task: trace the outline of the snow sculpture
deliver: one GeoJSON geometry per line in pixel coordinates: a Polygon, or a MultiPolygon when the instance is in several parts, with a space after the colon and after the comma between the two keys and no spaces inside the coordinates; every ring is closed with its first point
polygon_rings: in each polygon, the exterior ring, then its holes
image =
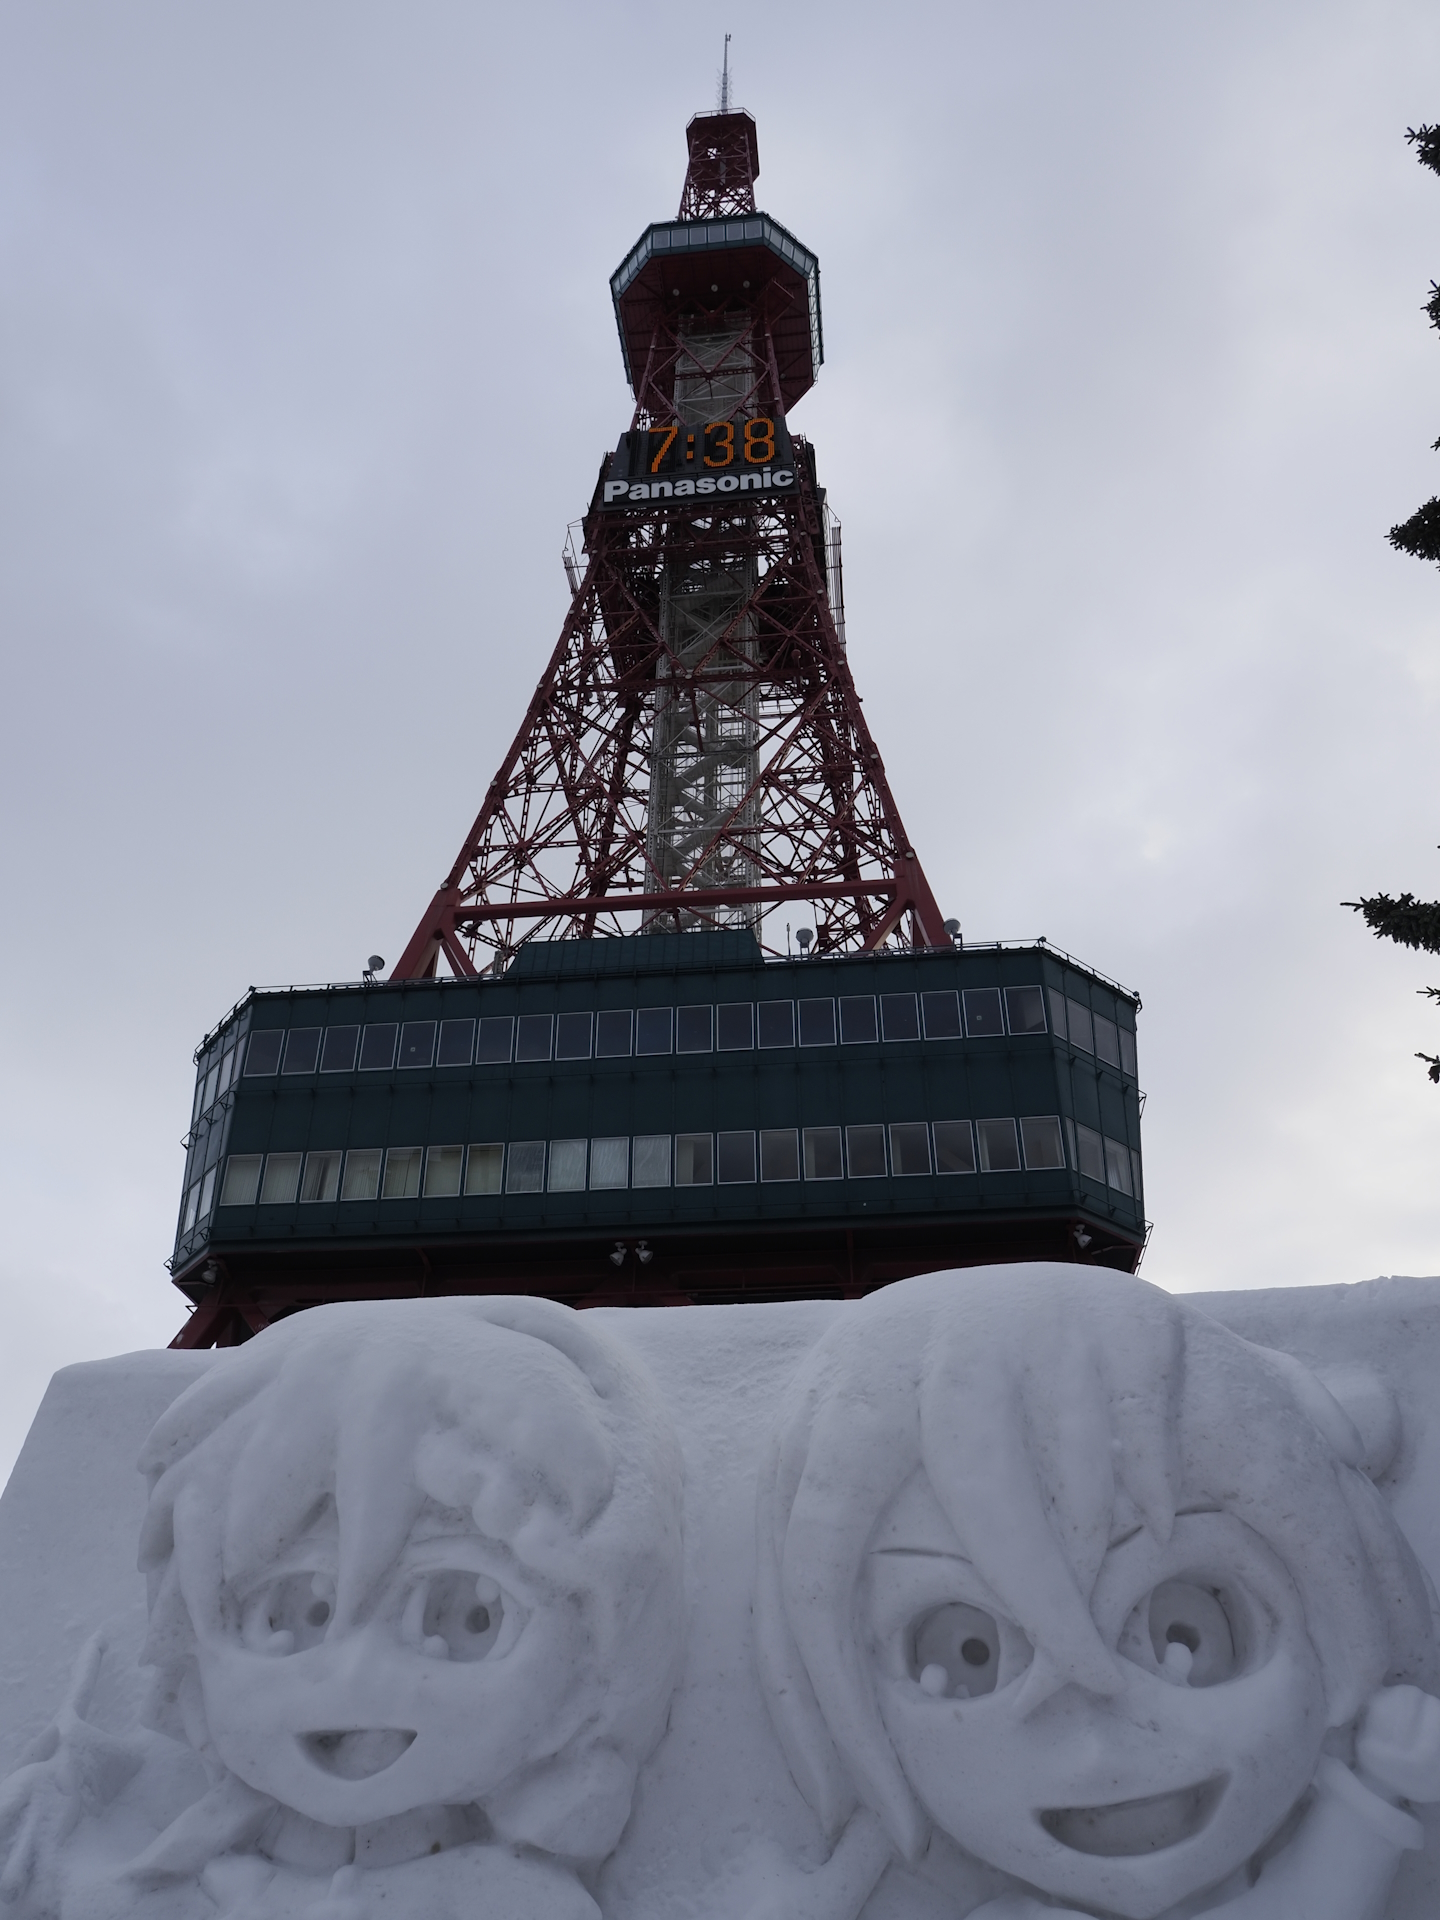
{"type": "Polygon", "coordinates": [[[1055,1920],[1056,1914],[1254,1920],[1376,1920],[1403,1851],[1423,1844],[1421,1823],[1397,1802],[1440,1800],[1440,1702],[1429,1695],[1436,1662],[1426,1581],[1364,1468],[1367,1448],[1395,1443],[1374,1379],[1321,1381],[1292,1358],[1251,1345],[1180,1301],[1127,1276],[1035,1265],[945,1274],[900,1283],[867,1298],[823,1335],[796,1379],[759,1485],[756,1637],[765,1690],[793,1777],[836,1847],[828,1864],[757,1901],[753,1913],[853,1920],[890,1863],[945,1890],[951,1910],[982,1920],[1055,1920]]]}
{"type": "Polygon", "coordinates": [[[661,1734],[681,1648],[680,1457],[664,1410],[641,1367],[580,1314],[540,1299],[492,1298],[329,1306],[276,1325],[184,1392],[151,1433],[142,1462],[151,1487],[140,1558],[151,1589],[146,1663],[156,1676],[150,1723],[202,1757],[209,1784],[136,1858],[96,1863],[95,1848],[61,1843],[167,1741],[150,1734],[117,1743],[84,1723],[84,1698],[98,1655],[90,1649],[72,1701],[0,1793],[0,1840],[10,1851],[0,1890],[24,1916],[119,1917],[363,1920],[382,1913],[450,1920],[490,1912],[515,1920],[595,1920],[588,1880],[626,1826],[638,1767],[661,1734]]]}

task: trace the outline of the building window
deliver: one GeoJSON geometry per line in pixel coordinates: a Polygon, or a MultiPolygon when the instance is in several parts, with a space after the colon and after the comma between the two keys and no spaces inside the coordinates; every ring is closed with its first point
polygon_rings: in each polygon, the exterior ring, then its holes
{"type": "Polygon", "coordinates": [[[927,992],[921,995],[925,1037],[930,1040],[960,1037],[962,1032],[959,997],[955,990],[927,992]]]}
{"type": "Polygon", "coordinates": [[[512,1016],[493,1016],[479,1018],[476,1064],[509,1064],[512,1053],[514,1021],[512,1016]]]}
{"type": "Polygon", "coordinates": [[[378,1196],[383,1151],[378,1148],[349,1150],[346,1156],[340,1195],[342,1201],[374,1201],[378,1196]]]}
{"type": "Polygon", "coordinates": [[[420,1147],[390,1148],[386,1154],[381,1196],[382,1200],[407,1200],[419,1197],[423,1151],[420,1147]]]}
{"type": "Polygon", "coordinates": [[[887,1172],[883,1125],[858,1125],[845,1128],[847,1169],[850,1179],[884,1177],[887,1172]]]}
{"type": "Polygon", "coordinates": [[[800,1178],[798,1132],[794,1129],[761,1130],[759,1137],[760,1153],[760,1175],[762,1182],[785,1182],[796,1181],[800,1178]]]}
{"type": "Polygon", "coordinates": [[[474,1045],[475,1023],[474,1019],[448,1019],[440,1022],[438,1051],[436,1063],[438,1067],[469,1066],[472,1061],[474,1045]]]}
{"type": "Polygon", "coordinates": [[[222,1096],[228,1089],[233,1078],[237,1060],[236,1049],[232,1048],[224,1054],[217,1091],[217,1096],[222,1096]]]}
{"type": "Polygon", "coordinates": [[[291,1204],[296,1200],[303,1156],[299,1153],[271,1153],[267,1159],[259,1197],[261,1204],[291,1204]]]}
{"type": "Polygon", "coordinates": [[[198,1209],[199,1218],[203,1220],[210,1212],[217,1176],[218,1168],[212,1167],[206,1173],[202,1184],[198,1209]]]}
{"type": "Polygon", "coordinates": [[[1078,1050],[1094,1054],[1094,1043],[1092,1021],[1090,1010],[1074,999],[1067,997],[1066,1006],[1068,1037],[1071,1045],[1078,1050]]]}
{"type": "Polygon", "coordinates": [[[724,1131],[717,1135],[716,1169],[719,1184],[754,1184],[756,1177],[756,1139],[753,1131],[724,1131]]]}
{"type": "Polygon", "coordinates": [[[966,989],[963,994],[965,1029],[967,1036],[973,1038],[999,1036],[1005,1033],[1000,990],[996,988],[966,989]]]}
{"type": "Polygon", "coordinates": [[[326,1028],[320,1062],[321,1073],[349,1072],[354,1070],[359,1041],[360,1029],[358,1025],[344,1025],[326,1028]]]}
{"type": "Polygon", "coordinates": [[[299,1197],[301,1203],[332,1202],[338,1198],[342,1156],[339,1151],[311,1151],[306,1157],[299,1197]]]}
{"type": "Polygon", "coordinates": [[[670,1186],[670,1137],[666,1135],[652,1136],[636,1136],[633,1141],[632,1184],[635,1188],[660,1188],[670,1186]]]}
{"type": "Polygon", "coordinates": [[[1105,1153],[1101,1135],[1090,1128],[1077,1124],[1075,1130],[1078,1169],[1081,1174],[1103,1184],[1105,1180],[1105,1153]]]}
{"type": "Polygon", "coordinates": [[[185,1199],[180,1230],[182,1236],[189,1233],[194,1226],[197,1214],[200,1188],[200,1184],[197,1180],[188,1190],[185,1199]]]}
{"type": "Polygon", "coordinates": [[[1107,1184],[1128,1196],[1133,1198],[1133,1187],[1128,1148],[1123,1144],[1105,1136],[1104,1142],[1107,1184]]]}
{"type": "Polygon", "coordinates": [[[220,1202],[222,1206],[245,1206],[255,1204],[258,1195],[263,1156],[257,1155],[231,1155],[228,1160],[220,1202]]]}
{"type": "Polygon", "coordinates": [[[1119,1028],[1119,1043],[1122,1071],[1131,1078],[1137,1077],[1136,1038],[1134,1032],[1123,1027],[1119,1028]]]}
{"type": "Polygon", "coordinates": [[[1021,1118],[1020,1127],[1025,1166],[1029,1170],[1057,1169],[1065,1167],[1065,1162],[1059,1118],[1055,1116],[1021,1118]]]}
{"type": "Polygon", "coordinates": [[[672,1050],[672,1010],[668,1007],[639,1008],[636,1015],[636,1029],[635,1050],[637,1055],[669,1055],[672,1050]]]}
{"type": "Polygon", "coordinates": [[[929,1135],[928,1126],[923,1122],[890,1124],[889,1137],[892,1172],[897,1177],[929,1175],[931,1171],[929,1135]]]}
{"type": "Polygon", "coordinates": [[[874,1043],[878,1038],[876,1001],[874,996],[847,996],[839,999],[839,1022],[841,1044],[874,1043]]]}
{"type": "Polygon", "coordinates": [[[675,1139],[675,1186],[708,1186],[712,1184],[714,1175],[712,1138],[710,1134],[678,1134],[675,1139]]]}
{"type": "Polygon", "coordinates": [[[501,1194],[504,1157],[503,1143],[474,1143],[468,1147],[464,1193],[466,1197],[501,1194]]]}
{"type": "Polygon", "coordinates": [[[378,1023],[365,1026],[362,1036],[359,1065],[361,1071],[389,1071],[393,1067],[398,1034],[398,1025],[394,1023],[378,1023]]]}
{"type": "Polygon", "coordinates": [[[886,1042],[919,1040],[920,1032],[918,1002],[915,993],[890,993],[879,996],[883,1036],[886,1042]]]}
{"type": "MultiPolygon", "coordinates": [[[[553,1025],[553,1017],[548,1014],[519,1015],[516,1024],[515,1062],[531,1062],[548,1061],[551,1057],[553,1025]]],[[[507,1188],[516,1192],[521,1189],[507,1188]]]]}
{"type": "Polygon", "coordinates": [[[1103,1016],[1096,1014],[1094,1019],[1095,1056],[1103,1063],[1119,1069],[1121,1062],[1118,1028],[1114,1022],[1103,1016]]]}
{"type": "Polygon", "coordinates": [[[709,1053],[713,1047],[713,1026],[711,1005],[684,1005],[675,1009],[676,1029],[676,1053],[709,1053]]]}
{"type": "Polygon", "coordinates": [[[436,1021],[406,1021],[400,1030],[399,1067],[403,1069],[429,1069],[433,1064],[436,1033],[436,1021]]]}
{"type": "Polygon", "coordinates": [[[1068,1027],[1066,1015],[1067,1000],[1063,993],[1052,987],[1049,991],[1049,997],[1052,1029],[1056,1036],[1063,1040],[1068,1038],[1068,1027]]]}
{"type": "Polygon", "coordinates": [[[1134,1197],[1139,1204],[1142,1196],[1141,1164],[1140,1154],[1134,1149],[1130,1149],[1130,1156],[1131,1166],[1134,1185],[1134,1197]]]}
{"type": "Polygon", "coordinates": [[[976,1123],[979,1145],[980,1170],[987,1172],[1011,1171],[1019,1170],[1021,1164],[1015,1124],[1012,1118],[981,1119],[976,1123]]]}
{"type": "Polygon", "coordinates": [[[274,1075],[278,1070],[284,1035],[284,1029],[251,1033],[246,1051],[245,1071],[246,1077],[274,1075]]]}
{"type": "Polygon", "coordinates": [[[1046,1032],[1043,992],[1038,986],[1009,987],[1005,991],[1006,1008],[1010,1034],[1015,1035],[1042,1034],[1046,1032]]]}
{"type": "Polygon", "coordinates": [[[751,1050],[754,1045],[753,1009],[751,1003],[720,1004],[716,1008],[717,1036],[717,1048],[721,1051],[751,1050]]]}
{"type": "Polygon", "coordinates": [[[323,1030],[317,1027],[290,1030],[287,1039],[282,1073],[286,1075],[308,1074],[316,1069],[323,1030]]]}
{"type": "Polygon", "coordinates": [[[793,1002],[786,1000],[757,1003],[757,1033],[758,1045],[761,1049],[792,1047],[795,1043],[793,1002]]]}
{"type": "Polygon", "coordinates": [[[630,1010],[603,1010],[597,1015],[595,1051],[596,1057],[629,1057],[632,1050],[633,1017],[630,1010]]]}
{"type": "Polygon", "coordinates": [[[446,1198],[457,1197],[461,1194],[464,1159],[464,1147],[459,1145],[431,1146],[426,1153],[423,1194],[425,1198],[446,1198]]]}
{"type": "Polygon", "coordinates": [[[844,1177],[841,1132],[839,1127],[804,1128],[803,1135],[804,1177],[808,1180],[836,1180],[844,1177]]]}
{"type": "Polygon", "coordinates": [[[801,1047],[832,1046],[836,1044],[835,1000],[827,998],[811,998],[798,1001],[799,1037],[801,1047]]]}
{"type": "Polygon", "coordinates": [[[940,1174],[973,1174],[978,1171],[971,1125],[967,1119],[934,1123],[933,1130],[936,1171],[940,1174]]]}
{"type": "Polygon", "coordinates": [[[588,1144],[587,1139],[561,1139],[550,1142],[548,1189],[553,1192],[584,1191],[586,1184],[588,1144]]]}
{"type": "Polygon", "coordinates": [[[557,1060],[571,1059],[578,1060],[590,1059],[592,1050],[593,1016],[588,1012],[566,1012],[557,1016],[555,1055],[557,1060]]]}
{"type": "Polygon", "coordinates": [[[590,1186],[592,1190],[626,1189],[628,1182],[629,1142],[627,1137],[606,1137],[593,1139],[590,1144],[590,1186]]]}
{"type": "Polygon", "coordinates": [[[544,1185],[546,1143],[542,1140],[511,1143],[508,1150],[506,1177],[506,1193],[542,1192],[544,1185]]]}

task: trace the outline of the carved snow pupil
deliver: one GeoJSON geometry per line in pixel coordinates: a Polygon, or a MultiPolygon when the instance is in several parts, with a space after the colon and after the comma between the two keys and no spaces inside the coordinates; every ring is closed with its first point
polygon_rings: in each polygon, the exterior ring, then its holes
{"type": "Polygon", "coordinates": [[[1000,1630],[996,1621],[982,1610],[961,1602],[948,1602],[919,1619],[913,1628],[910,1655],[911,1673],[927,1693],[975,1697],[994,1691],[998,1681],[1000,1630]]]}
{"type": "Polygon", "coordinates": [[[418,1624],[422,1639],[436,1655],[464,1660],[484,1659],[498,1638],[504,1611],[496,1583],[472,1572],[447,1569],[430,1575],[424,1589],[423,1611],[418,1624]]]}
{"type": "Polygon", "coordinates": [[[330,1608],[327,1602],[317,1600],[308,1607],[306,1614],[306,1620],[311,1626],[322,1627],[328,1622],[330,1615],[330,1608]]]}
{"type": "Polygon", "coordinates": [[[1232,1620],[1220,1595],[1197,1581],[1173,1580],[1157,1585],[1148,1601],[1148,1630],[1153,1653],[1163,1672],[1194,1688],[1213,1685],[1232,1678],[1243,1664],[1232,1620]]]}

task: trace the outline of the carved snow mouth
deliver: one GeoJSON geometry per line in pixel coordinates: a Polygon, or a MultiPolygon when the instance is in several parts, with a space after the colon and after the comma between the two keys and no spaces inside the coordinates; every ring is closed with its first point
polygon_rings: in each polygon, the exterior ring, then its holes
{"type": "Polygon", "coordinates": [[[1208,1781],[1160,1795],[1130,1800],[1105,1806],[1047,1810],[1040,1814],[1041,1825],[1063,1845],[1089,1855],[1111,1857],[1137,1856],[1175,1846],[1197,1834],[1209,1820],[1224,1788],[1225,1775],[1219,1775],[1208,1781]]]}
{"type": "Polygon", "coordinates": [[[413,1730],[374,1728],[353,1730],[319,1731],[300,1736],[300,1743],[308,1758],[326,1772],[346,1780],[364,1780],[379,1774],[400,1758],[417,1737],[413,1730]]]}

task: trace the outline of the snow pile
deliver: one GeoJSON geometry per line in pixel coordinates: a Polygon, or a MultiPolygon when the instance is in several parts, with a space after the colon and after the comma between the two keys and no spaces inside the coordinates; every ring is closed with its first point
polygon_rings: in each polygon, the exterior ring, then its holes
{"type": "Polygon", "coordinates": [[[1183,1302],[1127,1277],[1075,1267],[1007,1266],[903,1281],[862,1302],[581,1314],[538,1300],[357,1303],[297,1315],[235,1353],[139,1355],[58,1375],[0,1507],[0,1891],[18,1920],[462,1918],[574,1920],[1030,1920],[1044,1914],[1264,1920],[1430,1920],[1440,1893],[1423,1821],[1440,1794],[1440,1720],[1428,1568],[1440,1560],[1440,1283],[1408,1281],[1183,1302]]]}

